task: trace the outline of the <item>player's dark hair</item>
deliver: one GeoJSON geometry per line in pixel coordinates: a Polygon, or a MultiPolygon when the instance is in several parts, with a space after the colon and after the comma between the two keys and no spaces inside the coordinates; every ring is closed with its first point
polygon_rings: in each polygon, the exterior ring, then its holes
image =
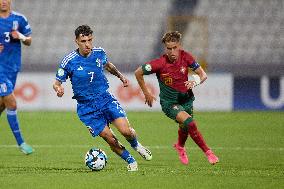
{"type": "Polygon", "coordinates": [[[182,34],[180,32],[176,31],[171,31],[166,33],[165,33],[163,37],[162,36],[162,41],[163,43],[170,42],[180,42],[181,38],[182,38],[182,34]]]}
{"type": "Polygon", "coordinates": [[[88,35],[93,34],[93,32],[91,28],[87,25],[82,25],[78,27],[77,27],[75,31],[75,35],[77,39],[80,35],[81,34],[84,36],[90,36],[88,35]]]}

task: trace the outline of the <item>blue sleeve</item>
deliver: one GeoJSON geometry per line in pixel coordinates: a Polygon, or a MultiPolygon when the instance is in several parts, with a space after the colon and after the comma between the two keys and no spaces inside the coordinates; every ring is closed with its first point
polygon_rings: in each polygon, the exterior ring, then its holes
{"type": "Polygon", "coordinates": [[[199,63],[195,61],[193,61],[193,63],[188,66],[190,67],[192,71],[194,71],[198,68],[200,67],[199,63]]]}
{"type": "Polygon", "coordinates": [[[21,16],[20,18],[19,25],[20,27],[18,29],[19,32],[26,36],[29,36],[32,32],[31,28],[28,22],[28,21],[25,16],[21,16]]]}
{"type": "Polygon", "coordinates": [[[56,80],[60,81],[61,82],[65,82],[68,78],[69,77],[68,70],[68,65],[64,65],[62,62],[57,70],[56,76],[56,80]]]}
{"type": "Polygon", "coordinates": [[[105,51],[103,49],[102,53],[103,52],[102,58],[101,62],[102,60],[102,65],[105,66],[105,65],[108,61],[108,59],[105,51]]]}

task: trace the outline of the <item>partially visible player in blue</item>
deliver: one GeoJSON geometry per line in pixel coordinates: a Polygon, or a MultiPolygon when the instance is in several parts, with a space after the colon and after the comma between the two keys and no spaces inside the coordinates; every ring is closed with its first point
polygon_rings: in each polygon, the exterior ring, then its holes
{"type": "Polygon", "coordinates": [[[15,96],[13,91],[16,83],[17,75],[21,68],[21,43],[27,46],[31,46],[31,29],[29,24],[25,16],[11,10],[11,0],[0,0],[0,115],[6,108],[7,115],[7,119],[21,151],[26,154],[31,154],[33,151],[32,147],[25,143],[20,131],[17,116],[17,105],[15,96]]]}
{"type": "Polygon", "coordinates": [[[131,128],[125,113],[120,104],[112,94],[108,91],[109,85],[104,73],[104,69],[119,78],[126,88],[128,85],[128,81],[108,59],[104,49],[93,47],[93,32],[88,25],[80,25],[75,31],[75,41],[78,45],[78,49],[74,50],[63,58],[60,64],[56,75],[56,79],[53,88],[57,94],[58,97],[62,97],[64,93],[63,82],[70,78],[74,95],[73,98],[77,100],[77,113],[81,121],[86,125],[93,137],[100,136],[108,143],[112,151],[113,151],[128,163],[128,171],[138,171],[137,161],[134,158],[117,139],[109,126],[112,123],[130,144],[132,148],[136,150],[144,159],[151,160],[152,158],[151,152],[140,144],[137,140],[135,130],[131,128]]]}

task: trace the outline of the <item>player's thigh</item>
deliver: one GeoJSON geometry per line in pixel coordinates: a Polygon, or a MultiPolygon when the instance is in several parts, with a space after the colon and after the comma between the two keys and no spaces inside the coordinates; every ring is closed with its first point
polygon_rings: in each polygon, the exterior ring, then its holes
{"type": "Polygon", "coordinates": [[[132,135],[133,134],[128,120],[125,112],[118,101],[115,99],[113,99],[113,101],[109,103],[104,107],[103,112],[108,122],[113,124],[123,136],[127,137],[132,135]]]}
{"type": "Polygon", "coordinates": [[[91,112],[86,114],[80,115],[78,115],[80,120],[82,121],[89,131],[92,136],[95,137],[99,135],[104,129],[108,124],[107,121],[100,113],[96,112],[91,112]]]}
{"type": "Polygon", "coordinates": [[[0,97],[0,116],[1,114],[5,109],[6,108],[4,102],[3,101],[3,97],[0,97]]]}
{"type": "Polygon", "coordinates": [[[116,125],[128,126],[128,121],[126,117],[126,113],[122,107],[121,106],[119,102],[115,99],[113,99],[113,100],[106,104],[101,110],[104,116],[109,123],[114,123],[116,125]],[[118,119],[118,118],[122,118],[123,119],[118,119]]]}
{"type": "Polygon", "coordinates": [[[186,103],[182,104],[183,107],[186,112],[192,117],[194,116],[193,113],[193,103],[194,99],[189,99],[186,103]]]}
{"type": "Polygon", "coordinates": [[[114,122],[112,122],[113,124],[118,130],[122,135],[127,136],[132,136],[133,132],[132,134],[132,128],[130,126],[128,119],[125,117],[122,117],[118,118],[112,121],[114,122]]]}
{"type": "Polygon", "coordinates": [[[15,109],[17,108],[17,104],[16,99],[14,93],[12,93],[8,95],[3,97],[2,100],[3,98],[3,102],[6,108],[11,109],[15,109]]]}
{"type": "Polygon", "coordinates": [[[3,97],[0,97],[0,106],[4,106],[4,102],[3,97]]]}
{"type": "Polygon", "coordinates": [[[176,120],[180,123],[180,127],[182,125],[184,121],[190,117],[194,118],[193,117],[193,100],[195,99],[189,99],[184,103],[180,105],[183,107],[183,111],[179,112],[176,117],[176,120]]]}

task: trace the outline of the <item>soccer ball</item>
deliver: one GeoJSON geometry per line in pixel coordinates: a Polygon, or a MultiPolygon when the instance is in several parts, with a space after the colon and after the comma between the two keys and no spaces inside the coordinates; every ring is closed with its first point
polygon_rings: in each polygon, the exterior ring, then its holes
{"type": "Polygon", "coordinates": [[[98,148],[92,148],[86,153],[85,158],[85,165],[90,169],[93,171],[99,171],[103,169],[106,166],[107,162],[107,157],[106,153],[102,150],[98,148]]]}

